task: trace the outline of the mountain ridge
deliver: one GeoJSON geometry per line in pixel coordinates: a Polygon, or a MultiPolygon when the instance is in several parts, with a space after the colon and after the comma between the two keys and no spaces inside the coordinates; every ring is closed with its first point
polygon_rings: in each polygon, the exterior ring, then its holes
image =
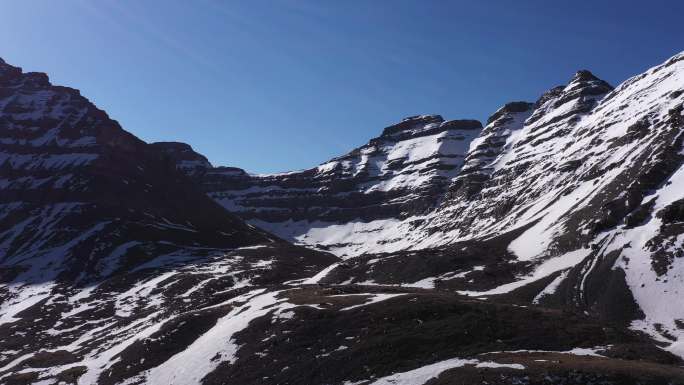
{"type": "MultiPolygon", "coordinates": [[[[654,209],[653,195],[666,188],[682,164],[681,148],[682,58],[682,53],[661,64],[614,87],[585,70],[578,71],[567,84],[545,91],[535,103],[520,102],[508,104],[493,114],[479,136],[470,138],[457,169],[418,211],[406,207],[386,216],[369,214],[369,204],[355,198],[349,204],[363,208],[364,213],[347,217],[329,217],[329,212],[295,216],[288,214],[321,202],[306,200],[308,195],[317,196],[322,188],[307,191],[305,183],[299,183],[294,207],[283,216],[268,216],[269,207],[280,201],[273,191],[248,190],[253,198],[235,208],[239,195],[208,193],[216,199],[229,201],[224,206],[258,226],[294,242],[332,252],[345,259],[352,258],[354,268],[343,273],[332,271],[325,282],[415,285],[419,282],[437,282],[458,274],[494,275],[500,283],[485,289],[457,279],[454,289],[469,295],[505,295],[545,277],[557,278],[531,298],[597,312],[598,316],[619,319],[654,318],[639,327],[663,341],[682,332],[672,319],[684,319],[684,314],[670,315],[657,321],[658,308],[646,314],[640,312],[650,301],[635,282],[639,280],[618,256],[630,246],[614,240],[647,224],[649,218],[667,217],[679,207],[663,202],[663,214],[654,209]],[[502,239],[500,252],[508,262],[482,267],[477,265],[430,268],[432,276],[412,273],[425,269],[409,261],[419,255],[443,265],[438,255],[466,258],[456,248],[462,244],[474,244],[489,239],[502,239]],[[611,282],[609,287],[597,282],[588,293],[583,287],[600,265],[604,271],[602,277],[611,282]],[[394,253],[401,253],[413,276],[411,282],[396,270],[394,253]],[[609,300],[623,295],[619,304],[610,305],[609,300]],[[579,280],[574,288],[566,288],[574,280],[579,280]],[[557,290],[565,291],[563,300],[557,290]],[[514,240],[506,236],[516,232],[514,240]]],[[[677,258],[654,246],[642,246],[658,275],[676,269],[677,258]]],[[[438,115],[412,116],[382,133],[411,129],[418,119],[423,126],[416,132],[426,131],[443,120],[438,115]]],[[[298,173],[287,173],[257,181],[257,187],[279,186],[278,195],[298,173]]],[[[664,292],[679,292],[679,277],[672,273],[664,292]]],[[[654,237],[650,244],[667,237],[652,229],[654,237]]],[[[679,351],[677,337],[670,348],[679,351]]],[[[244,181],[234,192],[251,185],[244,181]]]]}
{"type": "Polygon", "coordinates": [[[47,76],[25,73],[0,61],[0,379],[8,384],[212,384],[241,383],[294,384],[480,383],[507,384],[684,384],[684,310],[677,306],[683,283],[684,196],[684,52],[614,88],[583,69],[566,84],[543,93],[536,102],[510,102],[495,112],[485,125],[473,120],[446,120],[438,115],[415,115],[386,128],[366,144],[309,170],[257,176],[235,167],[216,167],[186,144],[177,142],[145,143],[123,129],[75,90],[51,85],[47,76]]]}
{"type": "MultiPolygon", "coordinates": [[[[360,147],[311,169],[273,174],[250,174],[243,170],[230,167],[226,169],[228,177],[202,182],[211,196],[232,212],[242,212],[241,216],[255,225],[291,241],[328,250],[345,257],[358,255],[370,251],[380,251],[388,248],[387,235],[362,241],[368,246],[355,244],[354,239],[364,237],[352,228],[339,227],[339,223],[377,223],[370,228],[376,233],[379,227],[391,227],[401,234],[411,230],[423,221],[422,214],[437,207],[445,195],[458,195],[461,184],[466,195],[472,194],[479,181],[486,173],[477,170],[481,158],[495,153],[512,130],[508,127],[488,127],[503,114],[507,114],[504,120],[515,119],[512,114],[530,112],[531,116],[524,116],[524,120],[536,121],[543,118],[546,109],[554,109],[553,104],[561,105],[573,100],[587,100],[573,110],[565,112],[569,116],[576,116],[592,106],[591,99],[608,93],[613,87],[586,70],[579,70],[565,86],[557,86],[542,94],[536,103],[512,102],[505,105],[489,117],[487,126],[483,128],[476,120],[460,120],[446,121],[439,115],[417,115],[406,118],[396,124],[384,128],[380,136],[370,140],[366,146],[360,147]],[[367,188],[340,174],[336,178],[346,178],[346,185],[340,189],[341,181],[334,184],[319,183],[316,191],[293,190],[294,197],[287,197],[288,188],[296,185],[307,186],[312,184],[301,179],[314,178],[320,173],[334,171],[326,169],[356,155],[365,148],[380,144],[394,132],[394,138],[400,141],[413,139],[438,132],[444,128],[467,131],[476,130],[503,131],[504,135],[493,134],[488,140],[480,135],[463,137],[463,145],[467,148],[454,151],[449,149],[441,153],[426,146],[422,161],[428,161],[437,155],[447,159],[461,159],[451,166],[451,171],[424,182],[428,191],[416,193],[424,195],[424,199],[415,199],[420,204],[411,206],[411,202],[396,202],[400,210],[383,208],[379,200],[390,201],[394,199],[391,194],[379,194],[371,188],[370,195],[367,188]],[[340,208],[328,206],[319,199],[308,202],[306,196],[316,197],[321,194],[321,189],[344,193],[356,193],[362,203],[353,203],[354,207],[364,207],[363,211],[346,209],[347,214],[342,216],[331,214],[331,210],[341,212],[340,208]],[[334,240],[323,230],[316,229],[334,228],[336,233],[347,233],[347,236],[334,240]],[[305,212],[312,206],[322,205],[326,210],[314,210],[309,216],[305,212]],[[392,221],[398,217],[405,218],[414,217],[409,221],[392,221]],[[478,150],[469,146],[480,145],[483,140],[483,147],[478,150]],[[246,191],[248,196],[244,198],[239,195],[246,191]],[[270,191],[269,188],[278,188],[277,192],[270,191]],[[264,189],[263,193],[254,190],[264,189]]],[[[400,192],[405,197],[412,194],[410,187],[400,192]]],[[[437,169],[446,169],[450,167],[443,162],[436,165],[437,169]]],[[[396,166],[391,162],[381,167],[389,169],[396,166]]],[[[398,174],[406,173],[399,165],[398,174]]],[[[333,199],[329,194],[324,198],[329,201],[333,199]]],[[[423,173],[427,169],[420,169],[417,173],[423,173]]],[[[564,116],[554,117],[562,121],[564,116]]],[[[421,180],[419,176],[413,180],[421,180]]]]}

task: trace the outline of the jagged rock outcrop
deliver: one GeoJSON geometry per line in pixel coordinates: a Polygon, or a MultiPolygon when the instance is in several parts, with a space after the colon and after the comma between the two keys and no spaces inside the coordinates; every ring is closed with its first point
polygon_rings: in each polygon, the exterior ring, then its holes
{"type": "Polygon", "coordinates": [[[211,164],[206,157],[194,151],[190,145],[179,142],[156,142],[149,145],[159,151],[171,158],[175,163],[177,168],[186,174],[193,175],[197,173],[201,173],[213,166],[211,164]]]}

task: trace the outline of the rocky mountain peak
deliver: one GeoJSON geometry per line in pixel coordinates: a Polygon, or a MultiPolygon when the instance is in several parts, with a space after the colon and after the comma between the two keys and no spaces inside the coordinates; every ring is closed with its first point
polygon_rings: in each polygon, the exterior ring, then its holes
{"type": "Polygon", "coordinates": [[[597,103],[602,98],[614,89],[609,83],[596,77],[590,72],[586,70],[579,70],[565,86],[556,86],[542,94],[535,104],[536,109],[529,119],[527,123],[530,124],[540,120],[550,122],[558,122],[566,118],[589,112],[597,103]],[[568,108],[558,108],[568,103],[572,103],[572,105],[568,104],[568,108]]]}
{"type": "Polygon", "coordinates": [[[508,114],[524,112],[531,110],[536,104],[524,101],[515,101],[513,102],[509,102],[499,109],[487,119],[487,126],[501,117],[508,114]]]}
{"type": "Polygon", "coordinates": [[[554,105],[558,106],[568,101],[584,96],[604,95],[612,91],[614,87],[607,82],[597,77],[588,70],[578,70],[567,84],[554,87],[543,93],[535,103],[537,107],[541,107],[550,100],[554,100],[554,105]]]}
{"type": "Polygon", "coordinates": [[[483,127],[481,122],[477,120],[469,119],[460,119],[458,120],[453,120],[445,121],[440,124],[441,129],[466,130],[479,130],[483,127]]]}
{"type": "Polygon", "coordinates": [[[0,57],[0,85],[7,85],[20,79],[29,85],[45,87],[50,86],[48,74],[41,72],[23,72],[22,68],[13,66],[7,63],[0,57]]]}
{"type": "Polygon", "coordinates": [[[444,121],[443,116],[436,114],[425,114],[421,115],[408,116],[402,119],[401,123],[406,123],[410,122],[426,124],[436,122],[440,122],[444,121]]]}
{"type": "Polygon", "coordinates": [[[20,67],[16,67],[9,64],[1,57],[0,58],[0,70],[11,68],[18,68],[20,67]]]}
{"type": "Polygon", "coordinates": [[[36,87],[45,87],[51,85],[49,79],[48,75],[46,73],[38,72],[28,72],[24,74],[24,76],[26,82],[36,87]]]}
{"type": "Polygon", "coordinates": [[[380,137],[371,141],[386,140],[399,141],[419,137],[431,135],[450,130],[464,130],[469,131],[482,129],[482,125],[480,121],[469,119],[462,119],[445,121],[441,115],[419,115],[405,118],[401,122],[385,128],[380,137]]]}
{"type": "Polygon", "coordinates": [[[593,73],[588,70],[582,69],[584,70],[578,70],[574,76],[573,81],[577,80],[580,81],[595,81],[600,80],[600,79],[596,77],[593,73]]]}
{"type": "Polygon", "coordinates": [[[574,96],[585,96],[605,94],[613,90],[613,87],[607,82],[597,77],[588,70],[579,70],[573,77],[564,90],[565,93],[570,93],[574,96]]]}
{"type": "Polygon", "coordinates": [[[0,82],[4,82],[10,79],[16,78],[22,74],[22,69],[18,67],[15,67],[7,63],[0,57],[0,82]]]}
{"type": "Polygon", "coordinates": [[[150,144],[150,146],[169,156],[176,164],[178,168],[188,173],[193,173],[212,168],[211,164],[205,156],[198,153],[188,144],[180,142],[156,142],[150,144]]]}
{"type": "Polygon", "coordinates": [[[384,128],[381,137],[389,137],[409,133],[439,126],[445,120],[439,115],[418,115],[416,116],[412,116],[405,118],[399,123],[384,128]]]}

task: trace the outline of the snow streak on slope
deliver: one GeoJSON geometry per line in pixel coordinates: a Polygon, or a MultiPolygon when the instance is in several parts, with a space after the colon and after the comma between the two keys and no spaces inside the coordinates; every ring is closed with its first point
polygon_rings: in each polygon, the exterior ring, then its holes
{"type": "Polygon", "coordinates": [[[234,353],[240,348],[230,339],[233,334],[245,328],[251,320],[270,313],[277,315],[294,306],[278,298],[278,292],[257,287],[288,279],[305,277],[321,269],[322,265],[308,266],[301,250],[294,249],[295,256],[271,243],[227,252],[223,250],[197,249],[194,256],[188,251],[160,256],[153,261],[124,275],[116,275],[88,287],[76,287],[56,280],[41,284],[22,284],[11,288],[17,299],[2,303],[4,329],[0,329],[0,338],[6,338],[7,331],[11,330],[13,344],[19,343],[15,359],[5,360],[4,368],[0,372],[0,382],[13,375],[27,362],[55,355],[55,362],[47,368],[30,367],[24,371],[39,379],[50,379],[73,371],[81,384],[116,383],[120,380],[107,379],[126,377],[129,382],[195,384],[222,362],[235,361],[234,353]],[[147,355],[143,354],[135,366],[120,367],[119,361],[141,353],[141,349],[161,349],[147,355]],[[181,352],[173,355],[174,344],[182,343],[182,333],[197,334],[196,339],[181,352]],[[215,320],[216,325],[205,330],[205,320],[215,320]],[[184,331],[184,324],[199,325],[184,331]],[[297,270],[291,271],[290,263],[297,264],[297,270]],[[157,342],[162,348],[154,347],[157,342]]]}
{"type": "Polygon", "coordinates": [[[237,359],[235,354],[239,347],[233,341],[233,335],[247,327],[250,321],[269,313],[280,314],[287,310],[296,306],[277,299],[278,292],[269,292],[263,293],[264,289],[259,289],[229,300],[229,304],[247,302],[243,305],[238,306],[225,316],[217,321],[216,325],[206,332],[183,351],[175,355],[161,365],[150,370],[141,376],[145,383],[164,385],[170,384],[185,385],[201,384],[202,378],[212,371],[222,362],[234,363],[237,359]]]}
{"type": "Polygon", "coordinates": [[[351,258],[366,253],[372,253],[393,252],[409,248],[413,245],[410,240],[403,240],[402,236],[416,226],[411,222],[423,220],[421,216],[412,216],[405,219],[379,219],[370,221],[356,220],[345,223],[315,221],[313,222],[305,220],[295,222],[291,221],[274,223],[258,220],[253,220],[249,222],[258,227],[301,245],[310,246],[331,252],[344,259],[351,258]]]}
{"type": "Polygon", "coordinates": [[[450,369],[462,367],[467,365],[471,365],[477,368],[510,368],[520,370],[524,369],[524,366],[517,364],[501,364],[490,361],[480,361],[476,359],[460,359],[456,358],[442,361],[415,369],[407,372],[394,374],[374,381],[369,385],[421,385],[426,383],[431,379],[436,378],[443,372],[450,369]]]}

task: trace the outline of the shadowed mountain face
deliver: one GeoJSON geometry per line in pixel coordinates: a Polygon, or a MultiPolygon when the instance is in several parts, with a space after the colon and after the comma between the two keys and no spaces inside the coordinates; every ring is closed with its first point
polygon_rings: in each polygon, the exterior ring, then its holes
{"type": "Polygon", "coordinates": [[[614,88],[587,71],[580,71],[565,85],[548,90],[535,102],[510,102],[494,113],[484,126],[473,120],[446,121],[439,115],[413,116],[387,128],[367,144],[309,170],[274,175],[254,175],[233,167],[214,167],[187,144],[168,142],[146,144],[128,133],[75,90],[51,85],[45,74],[27,73],[0,61],[0,383],[159,384],[482,384],[683,384],[684,308],[675,305],[684,289],[681,236],[684,231],[681,133],[684,128],[684,55],[680,55],[614,88]]]}
{"type": "Polygon", "coordinates": [[[130,337],[134,331],[141,332],[185,311],[184,303],[194,296],[200,297],[192,306],[203,306],[202,294],[204,286],[233,295],[231,290],[254,285],[276,283],[310,276],[337,260],[332,256],[296,247],[244,223],[193,187],[190,181],[164,153],[129,134],[75,90],[51,85],[44,74],[24,72],[0,61],[0,353],[0,366],[11,364],[0,371],[1,383],[9,381],[3,374],[17,358],[56,355],[50,366],[88,360],[89,349],[113,347],[130,337]],[[161,284],[171,290],[163,295],[157,292],[161,284]],[[162,282],[173,276],[175,282],[162,282]]]}
{"type": "Polygon", "coordinates": [[[193,189],[185,178],[163,154],[125,131],[103,111],[99,110],[74,89],[52,86],[44,74],[26,73],[3,62],[0,66],[0,166],[2,173],[0,180],[0,261],[17,273],[25,267],[30,267],[32,279],[52,279],[58,276],[77,283],[108,276],[121,268],[127,269],[148,261],[159,253],[173,253],[183,249],[200,247],[229,248],[269,242],[269,236],[246,225],[240,220],[224,212],[212,201],[193,189]]]}

